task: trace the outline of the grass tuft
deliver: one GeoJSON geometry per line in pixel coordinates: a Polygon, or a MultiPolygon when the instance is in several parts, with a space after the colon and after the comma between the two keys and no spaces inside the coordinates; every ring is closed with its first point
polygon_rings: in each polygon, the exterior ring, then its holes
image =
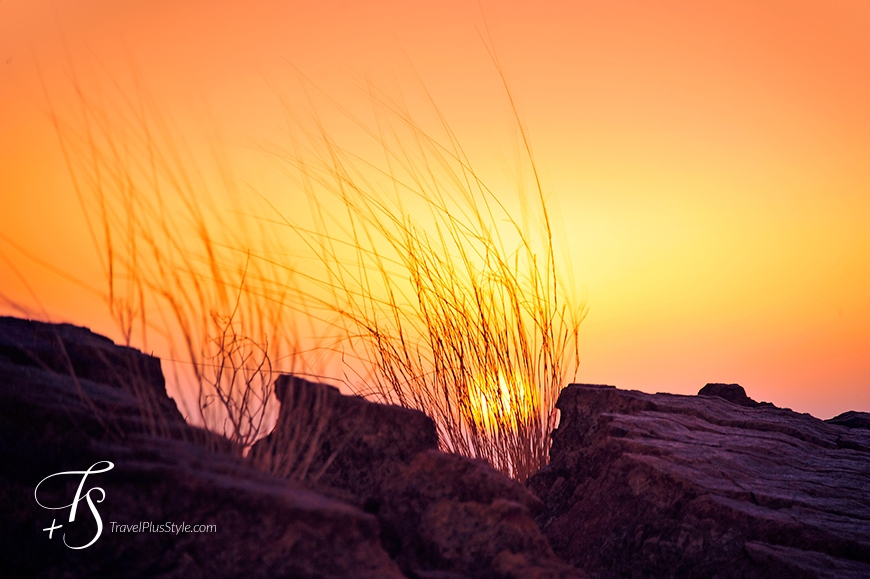
{"type": "Polygon", "coordinates": [[[377,165],[339,146],[316,119],[312,130],[294,138],[291,150],[275,155],[296,170],[296,185],[307,193],[316,224],[310,231],[285,221],[319,257],[321,272],[307,276],[307,283],[320,286],[323,307],[335,314],[346,357],[356,361],[357,377],[349,383],[359,393],[382,401],[422,410],[435,420],[443,450],[484,459],[509,476],[524,480],[547,462],[551,431],[556,427],[555,400],[578,364],[577,334],[584,314],[583,302],[573,303],[557,264],[549,211],[522,123],[515,117],[525,152],[526,174],[531,175],[532,201],[527,200],[526,184],[521,177],[512,191],[490,189],[472,165],[440,111],[431,103],[444,136],[440,141],[424,130],[402,104],[372,91],[374,127],[357,121],[385,161],[377,165]],[[519,219],[505,205],[512,196],[520,207],[519,219]]]}
{"type": "MultiPolygon", "coordinates": [[[[557,264],[550,213],[525,130],[513,108],[522,162],[512,190],[492,190],[471,163],[440,111],[427,95],[439,138],[423,129],[405,103],[372,89],[369,94],[375,121],[371,125],[349,116],[375,147],[382,162],[340,147],[321,121],[297,122],[288,148],[269,151],[292,179],[291,197],[307,196],[313,220],[308,228],[289,218],[259,195],[241,193],[234,178],[225,174],[219,188],[235,210],[227,212],[198,170],[197,159],[139,84],[134,99],[123,94],[113,109],[76,87],[78,113],[66,119],[52,115],[105,274],[107,305],[126,343],[147,349],[154,338],[166,350],[170,376],[189,419],[229,438],[235,448],[248,449],[272,427],[277,417],[272,383],[279,372],[306,372],[319,352],[300,350],[297,328],[305,322],[330,328],[321,338],[345,360],[343,382],[362,395],[424,411],[435,420],[443,450],[483,459],[521,481],[546,463],[551,433],[558,421],[553,404],[578,364],[577,335],[584,311],[582,301],[574,301],[557,264]]],[[[292,416],[299,423],[261,468],[303,478],[325,420],[318,401],[305,401],[292,416]]]]}

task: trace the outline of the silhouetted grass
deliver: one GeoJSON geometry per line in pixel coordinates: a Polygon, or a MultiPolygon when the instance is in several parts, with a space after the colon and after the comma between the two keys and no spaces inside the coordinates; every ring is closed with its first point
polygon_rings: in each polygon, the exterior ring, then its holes
{"type": "MultiPolygon", "coordinates": [[[[174,131],[141,89],[134,100],[122,100],[113,108],[91,99],[76,85],[78,115],[62,118],[56,114],[52,117],[104,271],[106,286],[106,303],[126,344],[147,350],[155,342],[166,351],[164,370],[177,389],[178,403],[189,419],[229,438],[239,448],[249,447],[273,421],[272,384],[278,373],[294,370],[294,329],[288,325],[290,280],[287,271],[250,258],[251,243],[268,239],[241,219],[223,219],[215,207],[215,192],[197,172],[198,166],[174,131]]],[[[232,179],[228,177],[218,186],[232,191],[232,179]]]]}
{"type": "Polygon", "coordinates": [[[439,111],[443,143],[425,131],[402,104],[373,92],[371,98],[376,120],[373,127],[360,123],[386,161],[377,166],[338,146],[321,122],[297,136],[290,151],[275,153],[298,171],[296,184],[307,193],[318,225],[310,231],[286,222],[321,258],[322,277],[308,275],[307,283],[320,285],[325,290],[324,306],[338,314],[340,332],[362,369],[351,385],[364,395],[424,411],[436,421],[443,449],[486,460],[504,472],[522,481],[546,463],[552,430],[556,425],[555,400],[578,362],[577,331],[583,316],[582,303],[572,303],[557,267],[550,215],[529,145],[518,117],[517,126],[532,184],[532,201],[519,204],[523,213],[518,220],[501,202],[508,197],[523,202],[523,180],[511,191],[490,191],[473,167],[439,111]],[[342,212],[330,214],[334,199],[342,212]]]}
{"type": "MultiPolygon", "coordinates": [[[[404,105],[373,90],[370,95],[376,121],[371,125],[356,121],[383,154],[381,166],[340,147],[321,122],[299,123],[289,150],[271,150],[282,163],[289,163],[295,187],[283,194],[308,196],[314,225],[306,228],[266,207],[254,221],[220,209],[216,194],[199,173],[197,160],[141,88],[112,109],[77,88],[79,109],[74,120],[53,117],[105,273],[107,305],[126,342],[146,349],[156,336],[169,352],[171,379],[179,387],[192,384],[197,396],[187,399],[188,419],[226,436],[239,448],[248,448],[271,427],[275,417],[272,383],[278,372],[304,371],[309,360],[298,348],[295,311],[330,322],[337,331],[330,348],[348,360],[344,382],[361,394],[424,411],[435,420],[443,449],[485,459],[502,471],[522,481],[546,462],[551,432],[556,424],[555,399],[578,362],[577,335],[583,303],[572,303],[558,269],[551,219],[526,134],[514,110],[525,174],[511,191],[493,191],[483,182],[435,105],[441,139],[426,132],[404,105]],[[304,243],[303,268],[289,263],[284,247],[288,230],[304,243]],[[501,201],[514,197],[519,215],[501,201]]],[[[286,457],[261,467],[300,477],[328,411],[299,413],[299,425],[284,442],[286,457]]],[[[261,199],[240,192],[227,174],[218,187],[252,212],[261,199]]]]}

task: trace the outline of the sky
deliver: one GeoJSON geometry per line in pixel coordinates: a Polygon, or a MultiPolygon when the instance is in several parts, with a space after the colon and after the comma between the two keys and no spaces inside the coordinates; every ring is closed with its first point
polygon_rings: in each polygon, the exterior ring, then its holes
{"type": "MultiPolygon", "coordinates": [[[[870,2],[859,0],[719,0],[489,2],[230,0],[1,0],[0,15],[0,289],[7,298],[53,320],[76,323],[117,338],[101,298],[57,274],[58,269],[90,284],[101,273],[49,113],[74,110],[71,78],[95,90],[138,78],[197,154],[217,148],[240,178],[261,192],[288,188],[262,146],[285,138],[287,112],[312,96],[299,88],[302,74],[316,98],[364,108],[366,83],[397,93],[418,94],[423,85],[481,170],[495,180],[510,172],[517,145],[509,103],[487,46],[494,50],[531,140],[545,193],[561,224],[564,255],[589,309],[580,331],[581,364],[575,381],[694,395],[707,382],[740,383],[751,397],[825,418],[850,410],[870,411],[870,106],[870,2]]],[[[7,301],[0,312],[16,311],[7,301]]]]}

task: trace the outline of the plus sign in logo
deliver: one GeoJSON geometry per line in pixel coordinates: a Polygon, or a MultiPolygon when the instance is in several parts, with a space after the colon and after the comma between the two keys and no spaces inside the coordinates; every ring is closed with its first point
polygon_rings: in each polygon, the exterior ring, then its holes
{"type": "MultiPolygon", "coordinates": [[[[71,549],[83,549],[93,545],[102,533],[103,526],[101,518],[95,504],[103,502],[106,495],[104,489],[94,486],[83,492],[86,483],[89,476],[104,473],[114,468],[114,463],[107,461],[99,461],[84,471],[68,471],[56,473],[46,477],[34,488],[34,497],[38,505],[49,510],[61,510],[70,509],[69,517],[67,522],[71,523],[75,521],[80,501],[85,500],[96,523],[97,530],[94,536],[88,543],[78,546],[70,545],[67,541],[65,532],[62,536],[64,544],[71,549]],[[75,495],[71,503],[63,506],[48,506],[39,501],[39,487],[49,479],[68,475],[81,476],[75,495]],[[99,498],[93,498],[92,494],[99,494],[99,498]]],[[[53,539],[53,533],[62,528],[64,524],[58,524],[55,517],[49,526],[42,530],[48,532],[49,539],[53,539]]]]}

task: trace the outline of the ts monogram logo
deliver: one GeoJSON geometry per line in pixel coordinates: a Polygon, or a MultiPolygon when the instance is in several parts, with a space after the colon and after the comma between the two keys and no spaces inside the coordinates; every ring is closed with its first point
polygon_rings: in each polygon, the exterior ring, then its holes
{"type": "MultiPolygon", "coordinates": [[[[86,544],[79,546],[71,546],[66,539],[66,532],[63,536],[63,541],[66,546],[72,549],[83,549],[92,545],[101,535],[103,528],[103,524],[90,493],[99,493],[99,498],[95,501],[100,504],[105,498],[105,493],[103,489],[98,487],[93,487],[82,493],[88,476],[106,472],[114,468],[114,463],[107,461],[99,461],[85,471],[67,471],[53,474],[46,477],[34,488],[34,497],[38,505],[48,510],[61,510],[70,508],[70,512],[68,522],[73,523],[76,517],[78,504],[82,499],[86,500],[97,525],[97,531],[93,538],[86,544]],[[58,507],[47,506],[41,503],[38,497],[39,488],[46,480],[65,475],[81,475],[81,479],[73,500],[70,504],[58,507]],[[108,465],[98,469],[102,465],[108,465]]],[[[56,519],[52,519],[52,525],[42,530],[49,532],[49,540],[53,537],[53,531],[59,529],[64,526],[56,524],[56,519]]]]}

